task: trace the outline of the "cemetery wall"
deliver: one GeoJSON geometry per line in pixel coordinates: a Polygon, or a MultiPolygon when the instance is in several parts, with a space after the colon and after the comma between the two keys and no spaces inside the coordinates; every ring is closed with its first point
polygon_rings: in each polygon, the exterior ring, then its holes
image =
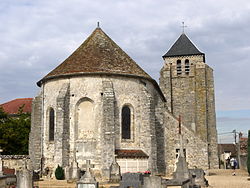
{"type": "Polygon", "coordinates": [[[24,164],[24,160],[29,160],[29,156],[25,155],[1,155],[2,160],[3,162],[3,166],[11,169],[15,169],[15,171],[22,168],[24,164]]]}

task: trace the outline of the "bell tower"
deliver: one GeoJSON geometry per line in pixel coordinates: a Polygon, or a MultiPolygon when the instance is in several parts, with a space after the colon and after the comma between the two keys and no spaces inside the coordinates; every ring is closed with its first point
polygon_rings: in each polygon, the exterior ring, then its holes
{"type": "Polygon", "coordinates": [[[216,120],[215,109],[214,88],[213,69],[208,66],[205,61],[205,54],[199,51],[195,45],[190,40],[185,33],[182,33],[178,39],[163,57],[164,61],[164,65],[161,70],[160,83],[160,87],[167,100],[168,109],[175,117],[181,116],[183,124],[184,125],[191,130],[204,141],[207,142],[208,155],[208,164],[209,168],[218,168],[217,139],[216,120]]]}

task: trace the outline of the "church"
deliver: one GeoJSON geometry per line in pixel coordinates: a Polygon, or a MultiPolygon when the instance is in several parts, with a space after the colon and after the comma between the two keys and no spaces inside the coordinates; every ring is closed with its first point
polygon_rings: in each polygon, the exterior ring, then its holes
{"type": "Polygon", "coordinates": [[[175,168],[175,163],[181,149],[183,149],[189,168],[204,168],[202,169],[218,168],[217,136],[215,108],[213,70],[206,63],[204,55],[183,32],[163,57],[164,62],[160,74],[159,84],[132,59],[98,26],[89,37],[65,60],[40,80],[36,84],[41,88],[39,93],[32,101],[32,122],[29,143],[29,153],[32,163],[33,170],[44,171],[45,168],[54,171],[59,164],[65,169],[71,169],[76,165],[83,170],[87,159],[90,160],[93,167],[92,170],[96,177],[103,179],[109,178],[111,164],[116,161],[120,166],[122,172],[140,172],[149,171],[154,174],[161,175],[172,174],[175,168]]]}

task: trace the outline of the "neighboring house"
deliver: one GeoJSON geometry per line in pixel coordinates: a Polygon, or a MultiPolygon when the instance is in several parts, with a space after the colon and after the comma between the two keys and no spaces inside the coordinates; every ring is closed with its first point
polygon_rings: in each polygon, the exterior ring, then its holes
{"type": "Polygon", "coordinates": [[[31,113],[32,99],[33,98],[17,98],[19,99],[15,99],[2,104],[0,104],[0,108],[1,106],[5,112],[10,115],[14,115],[13,116],[17,115],[20,109],[22,108],[22,112],[25,113],[31,113]]]}
{"type": "Polygon", "coordinates": [[[236,145],[234,144],[218,144],[218,150],[220,162],[220,168],[228,168],[228,166],[226,166],[227,162],[227,159],[232,158],[232,157],[237,158],[237,152],[236,145]]]}

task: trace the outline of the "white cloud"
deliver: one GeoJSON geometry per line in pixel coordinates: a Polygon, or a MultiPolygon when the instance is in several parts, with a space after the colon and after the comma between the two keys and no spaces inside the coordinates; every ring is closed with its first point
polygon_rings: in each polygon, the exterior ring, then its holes
{"type": "Polygon", "coordinates": [[[36,82],[60,63],[81,44],[96,26],[96,22],[99,21],[104,31],[142,67],[158,81],[159,73],[163,61],[161,57],[169,48],[181,33],[181,22],[185,21],[188,26],[185,31],[199,49],[206,53],[207,63],[214,68],[215,77],[217,109],[224,110],[249,109],[250,103],[250,86],[247,82],[250,67],[249,60],[250,39],[248,36],[250,32],[249,20],[250,22],[250,2],[246,0],[232,1],[223,0],[219,1],[211,0],[203,1],[195,0],[185,1],[179,0],[175,1],[131,0],[109,0],[105,1],[77,0],[53,0],[40,0],[36,1],[28,0],[1,0],[0,5],[0,44],[0,67],[1,71],[0,96],[0,103],[19,97],[33,97],[37,91],[36,82]]]}

